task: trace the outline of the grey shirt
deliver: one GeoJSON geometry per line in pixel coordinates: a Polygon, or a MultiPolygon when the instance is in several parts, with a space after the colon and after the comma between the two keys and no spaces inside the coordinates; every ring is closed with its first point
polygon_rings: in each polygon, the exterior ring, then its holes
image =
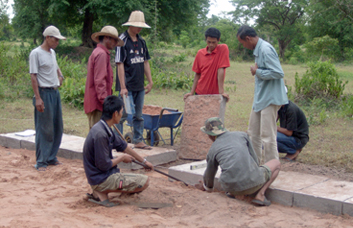
{"type": "Polygon", "coordinates": [[[58,64],[57,64],[55,51],[52,49],[50,49],[50,53],[44,50],[39,46],[31,51],[29,58],[29,66],[30,70],[29,73],[32,74],[36,74],[39,87],[58,87],[60,86],[60,82],[59,82],[57,70],[58,70],[58,64]]]}
{"type": "Polygon", "coordinates": [[[262,184],[266,182],[263,170],[260,168],[258,160],[251,143],[248,135],[244,132],[226,132],[219,136],[212,145],[207,155],[207,167],[203,177],[205,186],[212,189],[214,185],[214,178],[217,172],[219,165],[222,172],[219,180],[222,186],[225,191],[243,191],[262,184]]]}

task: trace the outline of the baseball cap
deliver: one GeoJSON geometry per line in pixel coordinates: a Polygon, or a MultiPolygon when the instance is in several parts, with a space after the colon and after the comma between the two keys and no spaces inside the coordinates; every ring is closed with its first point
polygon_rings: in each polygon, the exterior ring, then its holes
{"type": "Polygon", "coordinates": [[[205,126],[201,127],[200,130],[205,133],[212,136],[217,136],[222,134],[226,132],[227,130],[224,126],[224,125],[220,118],[218,117],[211,117],[205,121],[205,126]]]}
{"type": "Polygon", "coordinates": [[[50,25],[52,26],[49,26],[44,30],[43,35],[44,37],[51,36],[52,36],[58,39],[65,40],[66,40],[66,37],[62,36],[59,30],[59,29],[54,26],[50,25]]]}

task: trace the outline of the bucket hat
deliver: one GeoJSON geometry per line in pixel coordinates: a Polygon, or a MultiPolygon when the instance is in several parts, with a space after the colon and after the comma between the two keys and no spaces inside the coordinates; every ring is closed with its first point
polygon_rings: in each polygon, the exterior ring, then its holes
{"type": "Polygon", "coordinates": [[[222,134],[226,132],[227,130],[224,126],[224,125],[220,118],[218,117],[214,117],[207,119],[205,122],[205,126],[201,127],[200,130],[205,133],[212,136],[217,136],[222,134]]]}
{"type": "Polygon", "coordinates": [[[151,28],[150,26],[145,23],[145,20],[144,13],[140,11],[133,11],[130,15],[128,22],[125,23],[121,26],[130,26],[144,28],[151,28]]]}
{"type": "Polygon", "coordinates": [[[58,28],[52,25],[50,26],[49,26],[44,30],[43,35],[44,37],[51,36],[61,40],[66,40],[66,37],[62,36],[58,28]]]}
{"type": "Polygon", "coordinates": [[[99,43],[99,36],[108,36],[118,40],[117,46],[123,46],[124,44],[124,43],[119,37],[119,35],[117,29],[115,27],[111,26],[108,25],[103,27],[100,32],[93,33],[91,37],[94,42],[99,43]]]}

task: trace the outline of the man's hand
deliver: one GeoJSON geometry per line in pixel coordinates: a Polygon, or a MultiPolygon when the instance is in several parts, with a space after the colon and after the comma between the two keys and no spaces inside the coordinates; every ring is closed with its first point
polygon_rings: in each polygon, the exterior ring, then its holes
{"type": "Polygon", "coordinates": [[[153,84],[147,84],[145,87],[145,94],[147,94],[152,90],[153,84]]]}
{"type": "MultiPolygon", "coordinates": [[[[150,169],[151,170],[155,169],[154,168],[154,167],[150,162],[146,161],[145,165],[147,165],[150,169]]],[[[145,169],[149,170],[146,168],[145,168],[145,169]]]]}
{"type": "Polygon", "coordinates": [[[190,95],[191,97],[192,93],[188,93],[184,95],[184,102],[190,95]]]}
{"type": "Polygon", "coordinates": [[[250,67],[251,74],[254,76],[256,73],[257,68],[258,70],[258,66],[256,62],[255,65],[250,67]]]}
{"type": "Polygon", "coordinates": [[[198,184],[195,184],[194,188],[195,187],[197,189],[202,191],[206,191],[203,185],[203,181],[201,180],[200,179],[198,184]]]}
{"type": "Polygon", "coordinates": [[[63,81],[63,77],[59,77],[60,86],[62,86],[63,81]]]}
{"type": "Polygon", "coordinates": [[[230,99],[228,94],[224,93],[220,94],[225,98],[226,98],[226,102],[230,101],[228,100],[230,99]]]}
{"type": "Polygon", "coordinates": [[[125,163],[131,163],[135,158],[132,156],[128,154],[125,154],[121,156],[124,156],[122,161],[125,163]]]}
{"type": "Polygon", "coordinates": [[[121,97],[126,96],[128,96],[128,91],[125,87],[125,89],[121,89],[120,94],[121,97]]]}
{"type": "Polygon", "coordinates": [[[40,98],[36,98],[36,105],[35,103],[36,109],[40,112],[44,112],[45,107],[44,104],[43,100],[40,98]]]}

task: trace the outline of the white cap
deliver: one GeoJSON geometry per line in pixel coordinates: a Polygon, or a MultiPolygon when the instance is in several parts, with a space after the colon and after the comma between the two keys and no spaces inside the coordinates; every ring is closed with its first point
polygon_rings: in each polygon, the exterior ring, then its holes
{"type": "Polygon", "coordinates": [[[62,36],[59,30],[59,29],[54,26],[50,25],[52,26],[49,26],[44,30],[43,35],[44,37],[51,36],[52,36],[58,39],[65,40],[66,40],[66,37],[62,36]]]}

